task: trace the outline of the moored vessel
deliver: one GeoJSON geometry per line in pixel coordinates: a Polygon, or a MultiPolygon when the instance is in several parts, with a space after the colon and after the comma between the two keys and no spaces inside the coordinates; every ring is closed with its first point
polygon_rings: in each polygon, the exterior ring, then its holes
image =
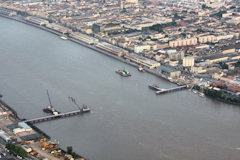
{"type": "Polygon", "coordinates": [[[145,71],[143,67],[141,66],[139,66],[138,71],[143,72],[145,71]]]}
{"type": "Polygon", "coordinates": [[[121,69],[115,72],[117,73],[124,77],[128,77],[131,76],[130,72],[128,70],[124,69],[121,69]]]}
{"type": "Polygon", "coordinates": [[[200,98],[201,97],[205,97],[205,94],[203,93],[199,93],[200,98]]]}
{"type": "Polygon", "coordinates": [[[57,111],[56,111],[54,107],[52,105],[48,91],[47,89],[47,94],[49,102],[50,105],[48,107],[44,108],[43,107],[43,112],[52,114],[53,115],[57,115],[61,113],[57,111]]]}
{"type": "Polygon", "coordinates": [[[81,112],[90,112],[91,110],[87,105],[83,104],[83,106],[81,110],[83,111],[81,112]]]}
{"type": "Polygon", "coordinates": [[[64,36],[59,37],[63,40],[67,40],[68,38],[64,36]]]}

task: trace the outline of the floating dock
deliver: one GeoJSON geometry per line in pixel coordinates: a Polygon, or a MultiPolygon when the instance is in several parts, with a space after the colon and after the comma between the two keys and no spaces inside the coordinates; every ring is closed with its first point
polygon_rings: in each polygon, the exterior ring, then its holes
{"type": "Polygon", "coordinates": [[[86,113],[84,111],[80,110],[76,110],[74,111],[63,113],[61,113],[57,115],[53,115],[42,117],[32,119],[26,120],[25,120],[22,122],[34,124],[37,123],[48,121],[56,119],[64,118],[72,116],[78,115],[82,113],[86,113]]]}
{"type": "Polygon", "coordinates": [[[165,89],[161,88],[156,85],[149,85],[149,88],[155,90],[156,92],[154,93],[159,94],[161,94],[171,92],[180,90],[188,88],[187,87],[187,85],[184,85],[180,86],[167,89],[165,89]]]}

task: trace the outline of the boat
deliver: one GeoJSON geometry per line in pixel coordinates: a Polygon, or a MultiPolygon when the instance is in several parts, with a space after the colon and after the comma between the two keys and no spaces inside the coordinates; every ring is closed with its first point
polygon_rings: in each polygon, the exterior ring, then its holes
{"type": "Polygon", "coordinates": [[[193,93],[197,94],[195,93],[199,93],[195,90],[191,90],[193,91],[193,93]]]}
{"type": "Polygon", "coordinates": [[[54,108],[50,106],[48,106],[48,107],[43,109],[43,112],[47,113],[51,113],[52,114],[54,108]]]}
{"type": "Polygon", "coordinates": [[[158,91],[160,90],[159,86],[155,84],[147,86],[151,89],[158,91]]]}
{"type": "Polygon", "coordinates": [[[131,76],[130,72],[128,70],[124,69],[121,69],[115,72],[117,73],[124,77],[128,77],[131,76]]]}
{"type": "Polygon", "coordinates": [[[205,97],[205,94],[203,93],[199,93],[200,98],[201,97],[205,97]]]}
{"type": "Polygon", "coordinates": [[[83,106],[81,110],[83,111],[81,112],[90,112],[91,110],[87,105],[83,104],[83,106]]]}
{"type": "Polygon", "coordinates": [[[56,115],[61,113],[57,111],[56,111],[54,107],[52,105],[48,91],[47,89],[47,94],[49,102],[50,105],[48,107],[44,108],[43,107],[43,112],[53,114],[51,115],[56,115]]]}
{"type": "Polygon", "coordinates": [[[57,111],[56,112],[55,108],[51,107],[53,106],[49,106],[45,108],[43,108],[43,112],[52,114],[53,115],[57,115],[61,113],[57,111]]]}
{"type": "Polygon", "coordinates": [[[64,36],[59,37],[64,40],[67,40],[68,38],[64,36]]]}
{"type": "Polygon", "coordinates": [[[138,71],[143,72],[145,71],[143,67],[141,66],[139,66],[138,71]]]}

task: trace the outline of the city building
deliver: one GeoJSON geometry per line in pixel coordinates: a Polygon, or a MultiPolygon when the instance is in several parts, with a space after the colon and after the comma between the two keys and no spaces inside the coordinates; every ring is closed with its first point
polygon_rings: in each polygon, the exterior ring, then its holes
{"type": "Polygon", "coordinates": [[[184,57],[183,60],[183,67],[190,67],[194,66],[194,57],[184,57]]]}
{"type": "Polygon", "coordinates": [[[145,50],[150,50],[151,49],[150,45],[135,45],[134,48],[134,52],[136,53],[140,53],[144,51],[145,50]]]}
{"type": "Polygon", "coordinates": [[[32,131],[32,128],[24,122],[19,122],[18,124],[19,128],[17,128],[13,129],[13,133],[15,134],[22,133],[20,132],[32,131]]]}
{"type": "Polygon", "coordinates": [[[140,65],[141,65],[150,69],[156,68],[156,67],[160,66],[160,63],[144,57],[133,53],[129,53],[129,54],[124,55],[124,59],[125,58],[140,65]]]}
{"type": "Polygon", "coordinates": [[[176,78],[180,76],[181,75],[181,71],[174,68],[175,67],[165,66],[160,66],[159,68],[161,72],[161,74],[162,74],[167,78],[176,78]]]}
{"type": "Polygon", "coordinates": [[[97,43],[96,47],[104,50],[115,55],[120,56],[121,56],[125,54],[129,52],[128,51],[123,49],[110,44],[105,42],[100,42],[98,43],[97,43]]]}
{"type": "Polygon", "coordinates": [[[136,3],[134,4],[138,5],[138,0],[125,0],[126,3],[136,3]]]}
{"type": "Polygon", "coordinates": [[[177,40],[169,41],[169,46],[172,47],[186,46],[195,45],[197,44],[197,38],[191,38],[187,39],[181,39],[177,40]]]}
{"type": "Polygon", "coordinates": [[[199,37],[198,38],[199,43],[204,43],[211,42],[209,43],[213,42],[216,42],[217,40],[217,38],[213,35],[208,35],[199,37]]]}

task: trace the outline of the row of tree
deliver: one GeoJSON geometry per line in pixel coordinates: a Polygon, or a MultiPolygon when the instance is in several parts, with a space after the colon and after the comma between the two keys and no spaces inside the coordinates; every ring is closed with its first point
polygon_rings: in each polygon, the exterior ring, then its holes
{"type": "Polygon", "coordinates": [[[23,158],[27,156],[28,153],[21,147],[19,146],[13,145],[15,144],[8,143],[7,142],[6,147],[9,151],[13,152],[23,158]]]}
{"type": "MultiPolygon", "coordinates": [[[[222,90],[218,90],[220,91],[212,89],[204,88],[203,91],[205,95],[213,98],[218,99],[227,103],[229,103],[240,104],[240,98],[235,96],[234,98],[234,96],[230,96],[225,94],[224,93],[222,90]]],[[[202,90],[200,86],[196,85],[194,85],[193,88],[195,90],[197,90],[201,92],[202,90]]],[[[226,86],[217,86],[217,87],[222,89],[226,89],[226,86]]]]}
{"type": "Polygon", "coordinates": [[[71,155],[72,155],[73,158],[78,158],[79,156],[77,153],[73,152],[73,150],[72,146],[68,146],[67,149],[67,153],[71,155]]]}
{"type": "Polygon", "coordinates": [[[218,99],[227,103],[231,103],[240,104],[240,99],[239,97],[235,97],[224,94],[221,90],[219,91],[211,89],[205,88],[204,90],[204,94],[208,96],[213,98],[218,99]]]}

